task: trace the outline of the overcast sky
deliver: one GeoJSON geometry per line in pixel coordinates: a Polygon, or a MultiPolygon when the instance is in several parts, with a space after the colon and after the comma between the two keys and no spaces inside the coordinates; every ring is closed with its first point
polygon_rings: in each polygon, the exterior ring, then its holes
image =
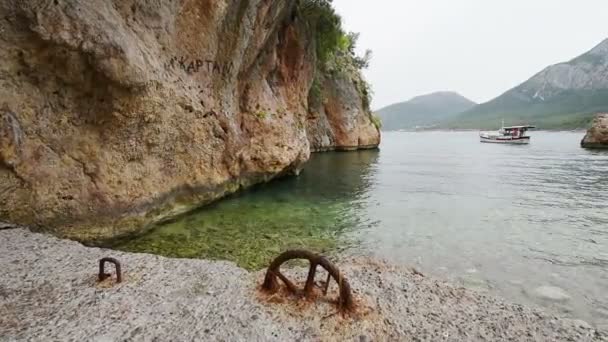
{"type": "Polygon", "coordinates": [[[370,48],[374,54],[371,66],[365,73],[375,92],[373,109],[393,103],[407,100],[415,96],[442,90],[456,91],[476,102],[484,102],[519,84],[549,65],[568,60],[586,52],[608,37],[608,0],[351,0],[334,0],[335,7],[342,16],[345,28],[350,31],[360,32],[359,50],[370,48]]]}

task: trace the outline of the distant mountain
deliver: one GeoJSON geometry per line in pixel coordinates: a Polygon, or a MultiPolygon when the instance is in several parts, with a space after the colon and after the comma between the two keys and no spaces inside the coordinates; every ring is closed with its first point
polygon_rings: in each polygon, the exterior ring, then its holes
{"type": "Polygon", "coordinates": [[[434,125],[441,121],[451,118],[460,113],[474,107],[477,104],[455,92],[437,92],[430,94],[416,97],[408,101],[391,105],[376,111],[376,113],[382,120],[382,124],[383,130],[387,131],[403,129],[412,129],[418,126],[422,126],[426,127],[434,125]]]}
{"type": "Polygon", "coordinates": [[[442,123],[441,127],[458,128],[489,128],[498,126],[504,117],[506,124],[533,124],[545,129],[565,129],[582,128],[588,126],[593,118],[595,113],[608,111],[608,38],[590,51],[568,62],[558,64],[548,67],[522,84],[512,89],[495,99],[478,106],[442,123]]]}

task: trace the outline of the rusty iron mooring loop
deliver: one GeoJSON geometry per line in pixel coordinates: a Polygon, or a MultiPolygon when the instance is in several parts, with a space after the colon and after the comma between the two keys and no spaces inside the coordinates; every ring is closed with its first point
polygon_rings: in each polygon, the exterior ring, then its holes
{"type": "Polygon", "coordinates": [[[267,292],[274,293],[279,290],[278,278],[283,282],[291,293],[298,294],[302,293],[309,298],[313,293],[314,283],[317,266],[323,267],[328,273],[328,277],[323,290],[323,294],[326,295],[328,290],[330,279],[334,278],[339,287],[339,295],[338,306],[341,310],[348,311],[353,311],[355,307],[351,292],[350,286],[346,278],[343,277],[337,267],[324,257],[305,250],[291,250],[282,254],[275,259],[268,268],[262,288],[267,292]],[[294,259],[307,259],[310,263],[310,267],[305,286],[303,291],[298,290],[294,284],[285,276],[280,271],[280,266],[286,262],[294,259]]]}
{"type": "Polygon", "coordinates": [[[109,258],[104,258],[100,259],[99,264],[99,270],[98,281],[101,282],[105,280],[110,277],[111,277],[111,274],[105,272],[105,264],[107,263],[111,263],[115,265],[116,275],[116,281],[117,283],[121,283],[122,279],[121,266],[120,262],[116,259],[107,257],[109,258]]]}

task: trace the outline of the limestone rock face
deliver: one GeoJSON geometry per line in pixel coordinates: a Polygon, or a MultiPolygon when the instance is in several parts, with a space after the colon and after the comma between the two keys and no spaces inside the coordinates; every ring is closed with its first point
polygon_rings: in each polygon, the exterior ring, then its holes
{"type": "Polygon", "coordinates": [[[608,39],[606,39],[591,50],[580,56],[568,62],[553,65],[546,68],[524,83],[516,88],[516,92],[523,100],[530,101],[538,100],[543,101],[548,100],[555,96],[559,96],[564,90],[575,91],[608,89],[608,39]]]}
{"type": "Polygon", "coordinates": [[[587,148],[604,148],[608,149],[608,114],[598,114],[593,122],[592,126],[589,130],[582,142],[582,147],[587,148]]]}
{"type": "MultiPolygon", "coordinates": [[[[151,0],[40,0],[22,1],[0,0],[0,186],[0,220],[46,228],[62,236],[92,242],[138,233],[153,222],[207,203],[236,190],[289,173],[297,173],[310,155],[310,141],[320,140],[312,130],[307,131],[308,95],[316,72],[311,30],[298,18],[294,2],[274,0],[151,0]]],[[[357,100],[357,94],[341,93],[350,83],[344,82],[332,96],[334,105],[325,118],[335,131],[329,144],[354,146],[376,144],[379,136],[373,137],[366,114],[347,104],[357,100]]]]}
{"type": "Polygon", "coordinates": [[[369,148],[376,148],[380,143],[380,133],[379,129],[372,120],[372,114],[366,101],[365,91],[361,87],[365,86],[363,81],[358,74],[354,74],[350,72],[333,73],[330,77],[323,77],[320,87],[321,98],[316,101],[310,99],[309,114],[307,125],[308,136],[312,151],[322,151],[335,150],[344,151],[369,148]]]}

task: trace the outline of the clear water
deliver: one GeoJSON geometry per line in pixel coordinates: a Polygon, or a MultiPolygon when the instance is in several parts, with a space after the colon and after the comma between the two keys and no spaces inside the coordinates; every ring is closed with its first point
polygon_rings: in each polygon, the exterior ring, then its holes
{"type": "Polygon", "coordinates": [[[149,235],[123,246],[126,250],[147,251],[176,256],[225,258],[251,268],[259,267],[280,250],[289,247],[308,247],[329,253],[338,251],[376,256],[397,263],[416,266],[422,271],[523,304],[533,304],[563,315],[582,319],[608,329],[608,153],[587,151],[578,147],[582,133],[533,132],[532,144],[528,146],[480,144],[474,132],[425,132],[421,133],[384,133],[381,151],[364,151],[348,153],[328,153],[315,155],[300,177],[284,179],[231,198],[158,229],[149,235]],[[545,298],[539,291],[544,286],[559,287],[571,298],[558,300],[545,298]]]}

